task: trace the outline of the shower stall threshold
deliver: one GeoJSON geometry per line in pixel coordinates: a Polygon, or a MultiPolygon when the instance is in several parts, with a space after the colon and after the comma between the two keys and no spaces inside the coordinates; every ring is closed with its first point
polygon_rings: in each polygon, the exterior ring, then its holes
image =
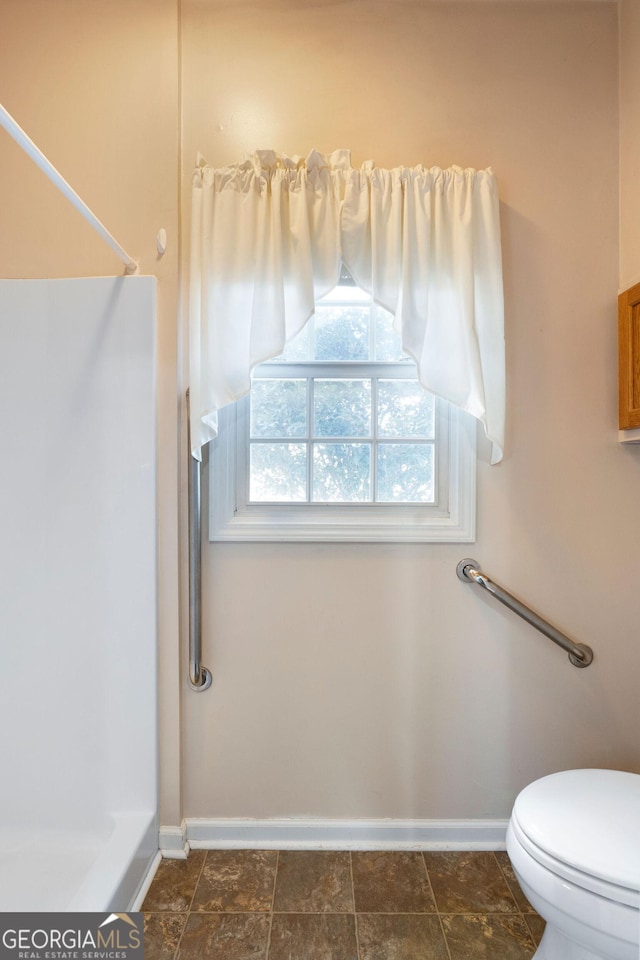
{"type": "Polygon", "coordinates": [[[0,830],[0,912],[34,911],[63,912],[129,910],[157,851],[157,831],[153,811],[115,814],[103,829],[81,831],[75,828],[30,830],[26,828],[0,830]]]}

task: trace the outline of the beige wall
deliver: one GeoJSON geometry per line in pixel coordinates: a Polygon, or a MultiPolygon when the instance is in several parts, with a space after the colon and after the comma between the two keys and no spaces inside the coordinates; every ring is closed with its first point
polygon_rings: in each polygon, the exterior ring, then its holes
{"type": "Polygon", "coordinates": [[[215,677],[210,693],[184,696],[185,815],[211,817],[506,817],[517,789],[537,776],[565,767],[600,765],[640,769],[637,616],[639,451],[620,448],[616,443],[617,143],[617,12],[614,3],[422,3],[349,0],[339,3],[183,2],[184,192],[197,149],[219,166],[262,146],[296,154],[349,146],[355,163],[494,166],[502,197],[508,367],[508,431],[505,463],[489,468],[484,447],[479,467],[478,538],[475,545],[206,545],[204,560],[205,658],[215,677]],[[468,555],[572,636],[593,646],[598,660],[590,670],[574,670],[560,650],[455,576],[456,562],[468,555]]]}
{"type": "Polygon", "coordinates": [[[640,281],[640,164],[640,58],[637,53],[640,48],[640,4],[635,0],[620,0],[619,7],[620,29],[620,290],[626,289],[631,285],[640,281]]]}
{"type": "MultiPolygon", "coordinates": [[[[161,725],[164,821],[180,821],[178,677],[177,369],[178,237],[178,1],[172,0],[4,0],[0,5],[0,101],[130,254],[139,261],[141,273],[158,276],[159,622],[162,706],[161,725]],[[165,257],[158,259],[155,240],[159,227],[167,229],[168,245],[165,257]]],[[[4,132],[0,129],[0,275],[5,278],[114,275],[124,272],[119,260],[4,132]]],[[[37,469],[38,445],[35,439],[33,467],[37,469]]]]}
{"type": "MultiPolygon", "coordinates": [[[[637,600],[640,452],[616,444],[617,86],[616,5],[609,3],[495,3],[334,2],[182,0],[184,224],[188,234],[190,174],[196,149],[220,165],[264,145],[294,154],[350,146],[354,162],[495,166],[502,196],[509,395],[507,454],[502,466],[489,468],[484,446],[479,467],[478,542],[459,546],[205,545],[205,660],[216,676],[212,690],[200,696],[183,688],[182,733],[178,721],[179,644],[178,561],[178,413],[182,364],[178,350],[178,194],[179,0],[3,0],[0,9],[0,99],[147,272],[159,276],[160,608],[162,823],[177,824],[183,812],[190,816],[504,817],[519,786],[549,770],[589,763],[639,769],[637,600]],[[592,644],[598,661],[586,672],[573,669],[562,652],[454,575],[456,562],[467,554],[578,640],[592,644]],[[161,225],[168,230],[168,253],[158,261],[154,238],[161,225]],[[181,801],[180,749],[184,754],[184,805],[181,801]]],[[[120,273],[118,262],[4,134],[0,134],[0,274],[10,277],[120,273]]],[[[630,17],[634,0],[623,0],[623,13],[630,17]]]]}

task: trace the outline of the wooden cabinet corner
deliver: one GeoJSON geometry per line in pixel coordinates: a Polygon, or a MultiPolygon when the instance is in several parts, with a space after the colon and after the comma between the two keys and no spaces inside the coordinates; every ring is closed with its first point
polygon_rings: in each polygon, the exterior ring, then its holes
{"type": "Polygon", "coordinates": [[[640,282],[620,294],[618,300],[619,358],[619,429],[626,430],[640,427],[640,282]]]}

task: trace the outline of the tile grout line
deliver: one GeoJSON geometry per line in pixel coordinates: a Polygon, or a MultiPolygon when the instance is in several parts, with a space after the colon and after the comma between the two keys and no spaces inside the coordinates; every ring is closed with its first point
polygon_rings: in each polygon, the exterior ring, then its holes
{"type": "Polygon", "coordinates": [[[512,890],[511,885],[507,877],[497,856],[495,851],[491,851],[493,855],[495,861],[498,867],[500,874],[505,882],[510,895],[516,907],[517,912],[521,914],[523,913],[514,895],[512,890]]]}
{"type": "Polygon", "coordinates": [[[448,941],[438,903],[436,899],[435,893],[424,854],[422,850],[421,855],[429,887],[435,908],[438,921],[445,946],[447,957],[452,960],[448,941]]]}
{"type": "MultiPolygon", "coordinates": [[[[470,917],[474,916],[501,917],[536,916],[532,914],[522,914],[518,911],[509,912],[492,910],[444,911],[440,914],[437,910],[431,911],[421,911],[401,910],[397,911],[369,910],[357,911],[357,916],[403,916],[420,917],[451,916],[470,917]]],[[[273,916],[333,916],[340,917],[354,915],[354,910],[287,910],[285,911],[275,911],[273,916]]],[[[210,910],[206,911],[191,911],[192,914],[198,917],[224,916],[265,916],[273,911],[267,910],[210,910]]],[[[145,911],[146,914],[156,916],[164,916],[168,915],[179,916],[185,915],[185,911],[145,911]]]]}
{"type": "Polygon", "coordinates": [[[183,937],[186,930],[187,925],[189,917],[189,912],[187,911],[184,924],[181,932],[177,942],[175,951],[173,955],[173,960],[177,960],[179,953],[183,937]]]}
{"type": "Polygon", "coordinates": [[[355,887],[353,871],[353,851],[349,851],[349,863],[353,912],[356,949],[356,953],[358,960],[360,960],[361,956],[359,937],[358,916],[356,910],[355,887]]]}
{"type": "MultiPolygon", "coordinates": [[[[193,904],[199,883],[201,879],[207,857],[206,851],[197,878],[189,905],[186,911],[185,922],[181,933],[177,943],[175,952],[173,956],[173,960],[177,960],[180,950],[183,937],[184,937],[191,913],[191,908],[193,904]]],[[[188,860],[189,853],[187,857],[188,860]]]]}
{"type": "Polygon", "coordinates": [[[271,940],[274,915],[275,897],[279,865],[280,855],[280,851],[276,850],[276,863],[274,872],[273,887],[271,899],[271,906],[269,920],[269,925],[265,956],[265,960],[269,960],[269,956],[271,947],[271,940]]]}
{"type": "Polygon", "coordinates": [[[192,910],[193,904],[199,884],[201,880],[205,865],[207,861],[208,856],[208,852],[205,853],[200,871],[198,875],[198,878],[194,887],[194,891],[192,896],[188,910],[189,914],[192,910]]]}
{"type": "Polygon", "coordinates": [[[510,884],[509,879],[504,871],[495,851],[492,851],[495,860],[498,866],[501,875],[505,881],[510,894],[516,906],[519,915],[523,923],[525,931],[535,951],[536,949],[536,942],[530,927],[526,920],[524,912],[517,901],[510,884]]]}

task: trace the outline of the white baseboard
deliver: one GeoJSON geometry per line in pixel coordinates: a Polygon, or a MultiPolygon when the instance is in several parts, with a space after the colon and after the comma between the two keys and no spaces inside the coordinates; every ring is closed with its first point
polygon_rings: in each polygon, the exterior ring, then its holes
{"type": "Polygon", "coordinates": [[[243,819],[205,819],[189,818],[185,822],[187,844],[194,849],[295,849],[370,850],[505,850],[507,820],[318,820],[284,819],[257,820],[243,819]]]}
{"type": "Polygon", "coordinates": [[[182,825],[174,827],[168,826],[161,826],[159,830],[159,846],[160,852],[163,858],[176,859],[186,859],[189,852],[189,844],[186,833],[186,825],[184,820],[182,825]]]}

